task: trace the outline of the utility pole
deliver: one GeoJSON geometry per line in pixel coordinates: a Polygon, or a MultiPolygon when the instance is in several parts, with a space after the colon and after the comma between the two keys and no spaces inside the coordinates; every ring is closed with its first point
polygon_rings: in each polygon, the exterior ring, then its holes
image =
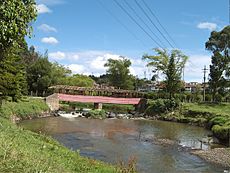
{"type": "Polygon", "coordinates": [[[206,73],[208,69],[207,69],[205,65],[203,70],[202,68],[204,75],[203,80],[204,78],[203,89],[203,100],[205,103],[205,97],[206,83],[206,73]]]}

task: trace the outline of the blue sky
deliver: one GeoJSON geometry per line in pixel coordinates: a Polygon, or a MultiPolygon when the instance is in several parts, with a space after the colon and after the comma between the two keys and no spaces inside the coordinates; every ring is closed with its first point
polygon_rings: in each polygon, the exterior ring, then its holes
{"type": "MultiPolygon", "coordinates": [[[[38,16],[37,20],[33,24],[34,30],[33,37],[28,40],[29,45],[34,45],[39,52],[44,53],[47,49],[49,53],[49,60],[56,61],[70,68],[74,73],[99,75],[105,72],[104,64],[108,58],[118,59],[120,55],[130,58],[132,62],[131,73],[140,77],[144,77],[144,71],[146,71],[147,77],[151,76],[151,70],[147,69],[141,58],[144,53],[153,54],[152,48],[159,47],[151,38],[136,25],[115,2],[115,0],[37,0],[38,16]]],[[[205,50],[204,43],[208,40],[211,31],[216,30],[218,31],[228,24],[228,0],[195,0],[191,1],[179,0],[172,1],[166,0],[144,0],[148,6],[154,13],[176,43],[176,46],[170,41],[173,46],[180,49],[190,57],[185,70],[185,81],[202,81],[202,69],[204,65],[209,65],[210,61],[210,53],[205,50]]],[[[146,31],[153,39],[157,39],[152,33],[159,37],[162,47],[170,49],[172,48],[152,24],[135,2],[135,0],[125,0],[131,7],[130,9],[124,0],[117,0],[129,13],[146,31]],[[135,15],[131,8],[145,21],[145,24],[135,15]],[[151,28],[151,32],[145,25],[151,28]]],[[[145,10],[151,20],[161,31],[168,40],[171,40],[144,5],[142,0],[136,0],[145,10]]]]}

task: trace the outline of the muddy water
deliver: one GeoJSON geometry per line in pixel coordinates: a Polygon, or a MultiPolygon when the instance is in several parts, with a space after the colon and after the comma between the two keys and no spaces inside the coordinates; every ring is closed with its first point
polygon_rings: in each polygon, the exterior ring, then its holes
{"type": "Polygon", "coordinates": [[[135,157],[137,161],[137,167],[139,172],[154,173],[162,173],[166,172],[175,173],[183,173],[187,172],[196,173],[200,172],[205,173],[210,173],[223,172],[224,169],[216,165],[210,164],[195,156],[188,153],[187,147],[208,149],[209,145],[200,144],[199,140],[207,136],[210,132],[198,127],[190,126],[183,124],[169,122],[138,120],[114,120],[110,119],[102,120],[85,119],[83,118],[67,119],[59,117],[50,117],[52,118],[47,118],[24,121],[19,124],[21,126],[32,131],[45,133],[51,136],[67,147],[73,150],[79,150],[81,155],[115,164],[122,160],[126,161],[131,157],[135,157]],[[162,143],[162,139],[165,139],[162,144],[159,144],[159,139],[162,143]],[[171,144],[177,143],[181,146],[171,144]]]}

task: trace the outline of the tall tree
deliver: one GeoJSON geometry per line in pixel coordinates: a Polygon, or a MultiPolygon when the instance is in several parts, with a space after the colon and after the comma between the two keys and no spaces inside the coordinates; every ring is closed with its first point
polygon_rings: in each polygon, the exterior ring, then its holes
{"type": "Polygon", "coordinates": [[[166,49],[160,49],[158,48],[154,49],[157,55],[147,55],[147,54],[143,56],[143,60],[145,60],[148,62],[147,65],[148,67],[152,67],[154,72],[163,74],[165,77],[165,88],[168,93],[169,93],[170,97],[170,98],[174,96],[174,94],[180,90],[181,88],[181,76],[186,63],[188,59],[188,57],[178,50],[173,50],[169,53],[166,49]]]}
{"type": "Polygon", "coordinates": [[[209,84],[210,90],[212,94],[212,100],[215,101],[216,101],[216,94],[221,93],[226,85],[226,81],[224,76],[223,74],[226,68],[226,61],[223,57],[219,52],[215,52],[213,56],[212,57],[210,68],[210,72],[209,77],[210,75],[209,84]]]}
{"type": "Polygon", "coordinates": [[[212,51],[213,54],[212,59],[212,63],[210,66],[210,72],[209,77],[210,75],[209,85],[212,93],[213,101],[217,101],[214,99],[216,98],[216,94],[223,94],[224,88],[225,88],[229,86],[230,68],[230,57],[229,59],[230,53],[230,26],[226,26],[223,30],[219,32],[213,31],[208,41],[207,41],[205,45],[207,50],[212,51]]]}
{"type": "Polygon", "coordinates": [[[47,91],[48,87],[51,85],[52,81],[51,75],[52,65],[53,64],[48,61],[48,57],[45,55],[40,55],[39,59],[29,66],[27,70],[27,79],[29,91],[30,93],[31,91],[38,94],[39,95],[43,95],[43,93],[47,91]]]}
{"type": "Polygon", "coordinates": [[[61,65],[56,62],[54,62],[53,64],[52,62],[51,71],[51,84],[54,85],[62,84],[63,80],[64,80],[70,76],[71,72],[71,70],[62,65],[61,65]]]}
{"type": "Polygon", "coordinates": [[[174,95],[174,94],[181,90],[182,86],[181,77],[181,72],[176,69],[175,58],[172,56],[171,55],[169,61],[168,66],[165,73],[166,74],[165,87],[166,91],[169,93],[170,99],[175,96],[174,95]]]}
{"type": "MultiPolygon", "coordinates": [[[[31,35],[32,28],[31,26],[31,22],[35,20],[37,15],[37,11],[35,5],[35,1],[33,0],[1,0],[0,3],[0,52],[2,53],[9,48],[14,45],[20,45],[20,43],[24,42],[24,37],[27,35],[31,35]]],[[[4,58],[1,55],[0,58],[4,58]]]]}
{"type": "Polygon", "coordinates": [[[0,88],[1,96],[5,97],[10,96],[16,101],[24,91],[25,86],[25,71],[20,57],[22,46],[25,42],[25,36],[28,35],[30,36],[32,31],[31,22],[35,20],[37,13],[34,0],[1,0],[0,3],[0,88]]]}
{"type": "Polygon", "coordinates": [[[13,101],[17,101],[21,96],[22,94],[26,94],[27,86],[25,75],[25,69],[18,51],[14,50],[10,50],[10,54],[9,55],[4,57],[0,62],[0,90],[1,92],[3,97],[9,96],[12,97],[13,101]]]}
{"type": "Polygon", "coordinates": [[[129,68],[131,65],[131,61],[123,57],[119,57],[121,58],[117,60],[112,59],[108,59],[107,63],[104,66],[108,68],[106,72],[107,72],[110,85],[114,86],[121,89],[133,89],[134,87],[134,82],[133,78],[130,74],[129,68]]]}

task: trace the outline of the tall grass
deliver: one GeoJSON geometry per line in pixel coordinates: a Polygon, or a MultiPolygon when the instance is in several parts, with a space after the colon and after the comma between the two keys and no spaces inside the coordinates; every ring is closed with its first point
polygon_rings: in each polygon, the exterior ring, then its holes
{"type": "Polygon", "coordinates": [[[40,115],[41,113],[46,112],[50,109],[49,108],[45,102],[41,99],[33,98],[27,98],[27,99],[17,102],[5,102],[0,109],[0,117],[9,118],[12,116],[16,116],[23,119],[40,115]]]}

